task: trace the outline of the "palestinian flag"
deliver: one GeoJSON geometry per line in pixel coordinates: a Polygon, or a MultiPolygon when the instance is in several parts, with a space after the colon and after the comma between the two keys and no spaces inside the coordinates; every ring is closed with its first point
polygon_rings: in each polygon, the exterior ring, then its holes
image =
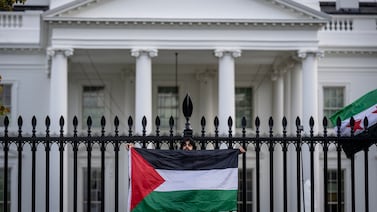
{"type": "Polygon", "coordinates": [[[174,151],[170,150],[155,150],[136,148],[131,148],[129,156],[130,170],[129,211],[136,212],[151,212],[155,211],[174,212],[182,211],[189,212],[197,212],[201,211],[205,212],[230,211],[237,210],[238,172],[238,149],[222,150],[213,150],[191,151],[178,150],[174,151]]]}
{"type": "MultiPolygon", "coordinates": [[[[363,136],[366,130],[363,123],[365,116],[368,120],[368,128],[369,134],[377,135],[377,89],[366,94],[355,101],[349,105],[340,110],[330,117],[331,122],[336,126],[336,121],[339,116],[342,121],[340,129],[341,136],[351,136],[351,131],[350,120],[352,116],[355,120],[354,129],[354,135],[363,136]]],[[[371,144],[367,143],[349,144],[343,144],[343,149],[348,157],[361,150],[370,146],[371,144]]],[[[338,127],[335,127],[336,132],[338,127]]]]}

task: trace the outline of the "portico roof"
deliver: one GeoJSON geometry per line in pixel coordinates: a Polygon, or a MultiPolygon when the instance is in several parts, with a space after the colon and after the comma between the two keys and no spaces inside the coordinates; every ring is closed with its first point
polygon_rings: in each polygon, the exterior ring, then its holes
{"type": "Polygon", "coordinates": [[[167,0],[163,1],[139,0],[77,0],[48,11],[44,15],[44,20],[52,22],[88,22],[107,23],[159,24],[179,24],[177,25],[204,23],[207,25],[216,25],[224,23],[237,25],[278,24],[324,24],[330,16],[326,14],[290,0],[208,0],[204,1],[190,0],[183,1],[167,0]]]}

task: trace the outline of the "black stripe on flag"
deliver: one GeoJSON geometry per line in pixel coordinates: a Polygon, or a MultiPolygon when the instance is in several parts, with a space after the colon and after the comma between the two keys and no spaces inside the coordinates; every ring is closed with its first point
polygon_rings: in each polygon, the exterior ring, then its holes
{"type": "Polygon", "coordinates": [[[147,161],[156,169],[175,170],[209,170],[214,169],[237,168],[238,166],[238,159],[239,149],[212,150],[189,151],[181,150],[163,150],[147,149],[135,148],[136,151],[147,161]]]}

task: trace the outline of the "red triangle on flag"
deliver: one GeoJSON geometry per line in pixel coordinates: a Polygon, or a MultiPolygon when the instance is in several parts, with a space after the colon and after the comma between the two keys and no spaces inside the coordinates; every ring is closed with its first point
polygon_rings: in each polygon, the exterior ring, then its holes
{"type": "Polygon", "coordinates": [[[132,194],[131,199],[131,211],[136,207],[138,203],[142,201],[144,198],[165,181],[153,167],[133,148],[130,149],[131,159],[131,190],[132,194]]]}

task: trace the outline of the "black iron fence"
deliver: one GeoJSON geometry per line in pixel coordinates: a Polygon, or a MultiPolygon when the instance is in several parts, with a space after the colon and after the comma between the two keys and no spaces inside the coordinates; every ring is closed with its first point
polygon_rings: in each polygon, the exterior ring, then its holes
{"type": "MultiPolygon", "coordinates": [[[[208,136],[206,130],[206,118],[202,118],[200,123],[202,130],[198,135],[193,135],[189,121],[192,111],[192,104],[190,98],[186,96],[183,106],[183,112],[187,121],[183,135],[175,135],[173,118],[169,119],[170,135],[160,135],[160,120],[158,116],[155,121],[155,135],[146,135],[146,118],[142,120],[143,131],[142,135],[133,135],[133,118],[128,118],[128,135],[119,135],[119,120],[116,116],[113,123],[115,129],[114,134],[110,136],[105,134],[106,121],[104,116],[101,120],[101,135],[93,135],[91,130],[92,122],[91,118],[87,118],[87,134],[83,136],[78,135],[78,119],[74,116],[73,123],[73,136],[67,136],[63,130],[65,123],[64,119],[60,118],[60,136],[50,136],[50,120],[48,116],[45,120],[45,136],[36,136],[37,119],[33,117],[32,122],[32,136],[23,137],[23,117],[18,117],[18,135],[12,136],[8,133],[9,121],[6,117],[4,121],[4,132],[0,139],[4,161],[3,184],[3,212],[9,211],[9,203],[8,185],[9,151],[11,145],[16,145],[18,157],[17,188],[17,205],[18,211],[22,211],[22,192],[30,192],[31,198],[31,212],[36,211],[36,180],[36,161],[37,147],[43,145],[45,152],[45,192],[44,197],[45,211],[50,211],[50,175],[50,155],[52,146],[56,145],[58,148],[60,161],[59,166],[60,177],[59,182],[59,211],[62,212],[65,206],[63,192],[64,186],[73,186],[73,195],[68,202],[72,203],[73,212],[78,211],[78,183],[77,179],[78,167],[78,153],[80,145],[85,145],[87,154],[86,196],[86,210],[91,211],[91,203],[92,199],[90,190],[92,159],[92,151],[93,145],[100,145],[101,192],[103,195],[106,187],[105,174],[105,152],[112,149],[115,159],[114,190],[114,197],[115,212],[119,212],[119,153],[121,145],[127,143],[140,143],[142,148],[146,148],[148,144],[153,143],[156,149],[160,149],[163,144],[168,145],[169,149],[175,149],[184,136],[191,136],[201,149],[205,149],[210,142],[218,150],[224,142],[231,149],[235,143],[239,144],[250,151],[241,156],[242,160],[241,178],[242,182],[246,182],[246,166],[248,162],[246,154],[255,154],[255,197],[253,203],[257,212],[268,210],[261,207],[261,189],[269,191],[270,202],[269,211],[274,212],[274,191],[276,187],[274,183],[274,154],[277,144],[281,146],[282,156],[283,202],[281,211],[287,212],[289,198],[294,198],[288,192],[287,156],[289,147],[293,146],[295,150],[296,170],[296,196],[296,211],[302,211],[302,178],[301,173],[302,165],[302,147],[307,145],[310,155],[310,179],[311,183],[310,198],[310,211],[315,212],[315,191],[315,183],[321,182],[315,179],[314,154],[318,145],[323,153],[323,177],[324,181],[323,186],[323,211],[329,211],[328,181],[328,154],[330,145],[336,145],[337,160],[337,184],[341,183],[342,161],[341,155],[343,145],[351,146],[362,143],[361,149],[364,153],[364,170],[365,184],[363,185],[365,193],[365,211],[369,212],[369,183],[368,156],[369,146],[377,144],[377,135],[366,132],[359,136],[354,136],[353,130],[355,123],[352,118],[350,122],[352,136],[342,137],[339,130],[336,135],[328,135],[328,125],[326,117],[322,121],[323,129],[320,136],[314,134],[314,120],[310,118],[310,133],[307,137],[302,135],[301,121],[298,117],[295,122],[296,130],[296,135],[292,136],[287,134],[287,120],[283,117],[282,124],[283,130],[281,136],[275,136],[273,131],[274,122],[271,117],[268,122],[269,131],[266,137],[260,133],[261,121],[257,116],[254,123],[255,131],[253,137],[246,134],[247,123],[245,118],[242,119],[242,134],[234,137],[232,130],[233,122],[231,118],[228,119],[229,134],[221,137],[218,132],[219,120],[215,118],[214,123],[215,129],[214,136],[208,136]],[[29,144],[32,156],[31,167],[31,191],[25,191],[22,185],[23,147],[29,144]],[[64,185],[64,152],[69,144],[72,148],[73,154],[73,185],[64,185]],[[269,162],[269,176],[261,176],[261,150],[263,146],[267,146],[269,162]],[[269,186],[266,188],[261,185],[261,177],[269,179],[269,186]]],[[[351,211],[355,212],[355,158],[351,154],[351,182],[348,182],[351,187],[351,211]]],[[[247,194],[246,185],[242,186],[240,211],[247,211],[246,206],[247,194]]],[[[105,195],[100,196],[100,211],[105,212],[105,195]]],[[[342,199],[337,198],[337,209],[341,211],[342,199]]],[[[341,193],[341,186],[337,186],[337,194],[341,193]]],[[[340,127],[341,121],[339,118],[337,122],[338,130],[340,127]]],[[[365,129],[369,124],[365,118],[364,123],[365,129]]]]}

